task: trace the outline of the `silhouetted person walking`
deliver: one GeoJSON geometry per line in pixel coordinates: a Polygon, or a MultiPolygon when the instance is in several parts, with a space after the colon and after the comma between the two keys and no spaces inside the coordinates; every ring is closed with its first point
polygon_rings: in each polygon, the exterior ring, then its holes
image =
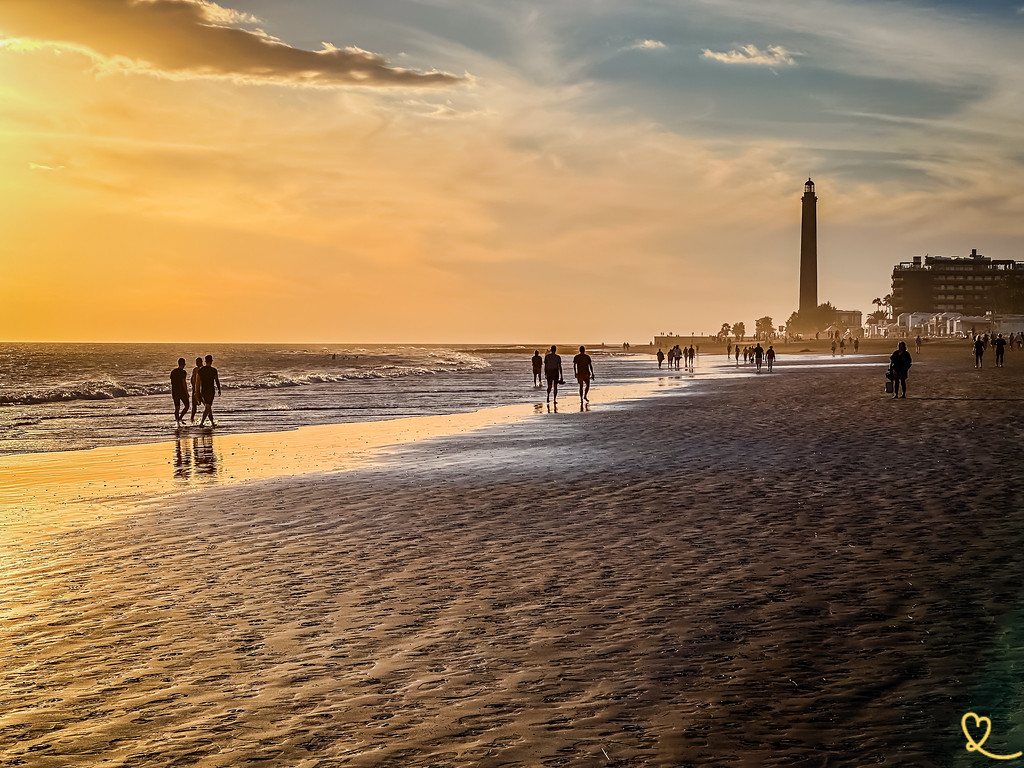
{"type": "Polygon", "coordinates": [[[207,415],[210,419],[211,426],[215,426],[212,408],[216,391],[217,396],[222,394],[217,369],[212,366],[213,359],[212,355],[207,355],[205,359],[206,365],[199,370],[200,386],[200,391],[204,408],[200,423],[200,427],[204,425],[207,415]]]}
{"type": "Polygon", "coordinates": [[[772,345],[769,345],[769,347],[765,353],[765,360],[767,367],[767,372],[772,372],[773,365],[776,355],[772,345]]]}
{"type": "Polygon", "coordinates": [[[920,335],[918,335],[915,340],[916,352],[920,354],[922,343],[922,339],[920,335]]]}
{"type": "Polygon", "coordinates": [[[1006,342],[1001,333],[994,340],[993,338],[992,344],[995,349],[995,363],[996,367],[1003,367],[1006,342]]]}
{"type": "Polygon", "coordinates": [[[761,370],[763,360],[764,352],[763,348],[761,346],[758,342],[753,352],[754,354],[754,359],[756,367],[756,371],[759,373],[761,370]]]}
{"type": "Polygon", "coordinates": [[[198,407],[201,401],[199,372],[203,365],[203,359],[198,356],[195,360],[196,366],[192,371],[190,380],[192,395],[191,423],[194,423],[198,407]]]}
{"type": "Polygon", "coordinates": [[[657,352],[656,359],[657,357],[658,365],[659,369],[661,369],[665,356],[662,350],[659,348],[657,352]]]}
{"type": "Polygon", "coordinates": [[[585,353],[585,347],[581,345],[578,353],[573,360],[574,377],[579,381],[579,392],[581,401],[589,402],[588,397],[591,379],[595,379],[591,357],[585,353]]]}
{"type": "Polygon", "coordinates": [[[543,359],[540,354],[539,350],[535,350],[535,353],[532,359],[532,364],[534,379],[534,386],[541,386],[542,384],[543,359]]]}
{"type": "Polygon", "coordinates": [[[912,359],[905,343],[900,341],[897,350],[890,356],[890,369],[893,375],[894,387],[894,392],[893,399],[906,396],[906,384],[909,371],[912,364],[912,359]],[[902,395],[899,393],[902,385],[902,395]]]}
{"type": "Polygon", "coordinates": [[[985,344],[981,336],[976,337],[974,342],[975,364],[975,368],[983,368],[983,357],[985,350],[985,344]]]}
{"type": "Polygon", "coordinates": [[[180,426],[189,406],[189,400],[187,379],[186,362],[185,358],[179,358],[177,367],[170,374],[171,388],[171,392],[175,408],[175,421],[180,426]]]}
{"type": "Polygon", "coordinates": [[[552,389],[554,392],[554,399],[557,403],[557,388],[560,383],[564,383],[563,376],[561,358],[556,352],[556,345],[551,345],[549,353],[544,356],[544,367],[547,384],[547,400],[550,401],[552,397],[552,389]]]}

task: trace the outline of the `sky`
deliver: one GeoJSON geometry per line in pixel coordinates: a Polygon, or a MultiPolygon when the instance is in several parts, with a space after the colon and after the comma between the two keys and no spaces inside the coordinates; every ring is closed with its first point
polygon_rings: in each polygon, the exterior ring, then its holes
{"type": "Polygon", "coordinates": [[[2,0],[0,18],[0,339],[12,341],[104,341],[517,343],[521,342],[642,343],[663,332],[714,333],[724,322],[785,321],[798,304],[800,197],[807,177],[814,177],[818,201],[819,300],[869,313],[872,299],[889,293],[892,265],[926,253],[1024,260],[1024,1],[782,0],[225,0],[2,0]]]}

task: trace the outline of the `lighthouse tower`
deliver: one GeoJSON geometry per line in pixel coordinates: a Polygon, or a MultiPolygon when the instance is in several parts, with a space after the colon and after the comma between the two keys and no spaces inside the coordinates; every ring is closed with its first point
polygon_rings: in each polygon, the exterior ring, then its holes
{"type": "Polygon", "coordinates": [[[813,181],[809,177],[804,188],[804,194],[802,198],[801,252],[800,265],[800,286],[798,311],[805,317],[809,316],[804,312],[814,310],[817,306],[817,267],[816,198],[813,181]]]}

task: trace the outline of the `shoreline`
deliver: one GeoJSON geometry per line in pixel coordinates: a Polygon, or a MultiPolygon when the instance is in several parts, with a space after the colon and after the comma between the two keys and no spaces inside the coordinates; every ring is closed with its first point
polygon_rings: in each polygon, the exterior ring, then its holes
{"type": "MultiPolygon", "coordinates": [[[[279,431],[217,434],[216,428],[181,427],[175,440],[79,450],[0,455],[0,471],[8,482],[0,497],[0,526],[10,531],[17,520],[32,520],[34,525],[102,520],[105,513],[119,513],[169,497],[254,481],[348,471],[386,460],[387,452],[407,444],[442,438],[520,421],[542,413],[570,415],[579,404],[577,387],[567,379],[557,404],[510,404],[445,415],[431,415],[305,426],[279,431]]],[[[631,384],[597,386],[590,392],[592,405],[613,406],[654,395],[665,389],[689,385],[693,379],[681,376],[645,379],[631,384]]],[[[535,388],[541,398],[545,389],[535,388]]]]}

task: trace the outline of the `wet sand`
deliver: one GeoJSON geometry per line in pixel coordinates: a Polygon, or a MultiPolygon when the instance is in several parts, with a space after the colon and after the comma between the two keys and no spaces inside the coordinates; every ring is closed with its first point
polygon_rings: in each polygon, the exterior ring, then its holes
{"type": "Polygon", "coordinates": [[[0,700],[0,764],[181,766],[759,766],[972,765],[983,759],[965,752],[959,717],[969,710],[993,719],[987,749],[1000,754],[1024,749],[1024,613],[1022,607],[1024,353],[1010,352],[1006,369],[974,371],[967,350],[933,347],[916,357],[908,399],[894,402],[881,393],[883,366],[810,367],[783,355],[773,375],[737,375],[623,408],[565,409],[462,434],[404,445],[379,464],[355,470],[209,488],[85,527],[65,527],[51,537],[4,541],[0,582],[0,700]]]}

